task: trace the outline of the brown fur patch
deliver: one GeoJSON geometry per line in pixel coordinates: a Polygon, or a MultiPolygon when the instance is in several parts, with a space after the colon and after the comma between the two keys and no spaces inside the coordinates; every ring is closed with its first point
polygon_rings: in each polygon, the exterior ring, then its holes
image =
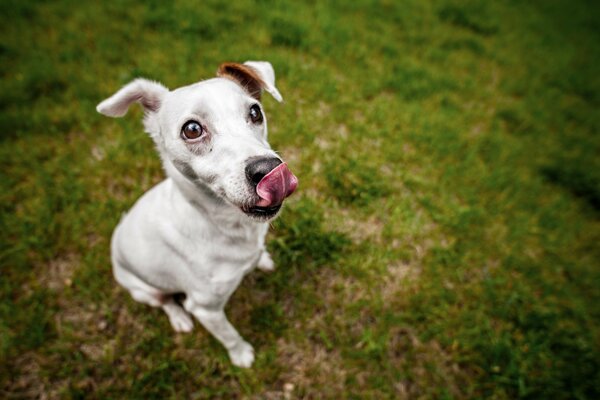
{"type": "Polygon", "coordinates": [[[261,92],[265,85],[260,77],[254,69],[245,65],[237,63],[223,63],[218,67],[217,76],[234,80],[242,86],[251,96],[260,101],[261,97],[261,92]]]}

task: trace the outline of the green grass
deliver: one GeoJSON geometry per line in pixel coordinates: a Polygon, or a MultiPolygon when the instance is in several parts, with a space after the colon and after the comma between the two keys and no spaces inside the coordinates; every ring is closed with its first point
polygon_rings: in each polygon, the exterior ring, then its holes
{"type": "Polygon", "coordinates": [[[0,397],[15,398],[496,398],[600,398],[600,91],[600,7],[592,1],[499,2],[441,1],[269,2],[265,1],[65,2],[3,1],[0,16],[0,299],[0,397]],[[109,237],[120,216],[144,192],[164,176],[150,139],[142,132],[139,107],[119,121],[97,115],[94,106],[137,75],[158,80],[172,88],[213,76],[220,62],[268,59],[273,65],[285,104],[266,99],[271,142],[299,177],[301,186],[271,230],[268,244],[279,267],[273,274],[254,273],[245,280],[228,305],[229,318],[258,351],[252,370],[232,368],[222,347],[198,325],[191,335],[174,335],[163,312],[136,303],[114,283],[110,270],[109,237]]]}

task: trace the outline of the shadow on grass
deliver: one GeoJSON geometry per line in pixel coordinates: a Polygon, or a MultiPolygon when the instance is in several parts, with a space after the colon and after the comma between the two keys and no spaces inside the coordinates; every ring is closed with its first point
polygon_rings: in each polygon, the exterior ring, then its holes
{"type": "Polygon", "coordinates": [[[321,276],[318,272],[323,269],[335,269],[342,258],[343,251],[348,248],[351,242],[344,234],[336,231],[328,230],[324,225],[323,211],[312,201],[303,197],[299,202],[287,208],[282,217],[274,222],[272,231],[275,236],[268,241],[270,250],[274,257],[278,270],[273,274],[266,274],[256,273],[247,278],[256,281],[251,284],[260,292],[268,293],[268,301],[254,302],[250,316],[252,329],[257,332],[263,332],[267,331],[278,336],[287,328],[288,313],[300,311],[294,300],[301,298],[306,301],[307,297],[302,295],[303,288],[306,284],[316,280],[321,276]],[[290,305],[295,310],[283,310],[282,303],[290,305]]]}
{"type": "Polygon", "coordinates": [[[575,196],[583,200],[593,208],[595,212],[600,213],[600,179],[593,175],[592,171],[583,165],[576,165],[564,162],[554,165],[545,167],[541,169],[541,173],[548,181],[565,189],[570,192],[575,196]]]}

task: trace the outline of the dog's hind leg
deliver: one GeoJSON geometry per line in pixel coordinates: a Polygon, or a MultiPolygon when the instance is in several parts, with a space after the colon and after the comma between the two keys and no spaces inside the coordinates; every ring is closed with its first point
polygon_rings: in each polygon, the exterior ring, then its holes
{"type": "Polygon", "coordinates": [[[178,304],[174,300],[172,294],[165,293],[143,281],[135,275],[125,269],[113,259],[113,271],[117,282],[129,291],[134,300],[155,307],[160,307],[166,313],[173,328],[177,332],[190,332],[193,328],[193,321],[190,315],[178,304]]]}
{"type": "Polygon", "coordinates": [[[191,317],[180,305],[176,303],[172,297],[163,303],[162,308],[168,316],[171,324],[173,328],[176,332],[191,332],[193,328],[193,321],[191,317]]]}

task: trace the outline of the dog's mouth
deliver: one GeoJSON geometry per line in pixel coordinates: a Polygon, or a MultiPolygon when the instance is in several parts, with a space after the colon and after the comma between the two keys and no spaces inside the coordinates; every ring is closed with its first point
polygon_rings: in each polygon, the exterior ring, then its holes
{"type": "Polygon", "coordinates": [[[273,217],[278,213],[281,208],[282,204],[268,207],[253,206],[251,207],[243,207],[242,210],[243,212],[252,217],[261,220],[265,220],[269,219],[273,217]]]}
{"type": "Polygon", "coordinates": [[[259,219],[269,219],[275,216],[280,209],[285,198],[289,197],[295,190],[298,184],[298,180],[288,168],[286,163],[281,163],[262,178],[256,185],[256,193],[259,199],[254,205],[242,209],[246,214],[259,219]]]}
{"type": "Polygon", "coordinates": [[[298,180],[294,174],[289,169],[286,163],[281,163],[262,178],[256,187],[256,192],[260,199],[256,205],[257,206],[263,208],[270,208],[281,204],[283,200],[292,194],[296,189],[298,184],[298,180]]]}

